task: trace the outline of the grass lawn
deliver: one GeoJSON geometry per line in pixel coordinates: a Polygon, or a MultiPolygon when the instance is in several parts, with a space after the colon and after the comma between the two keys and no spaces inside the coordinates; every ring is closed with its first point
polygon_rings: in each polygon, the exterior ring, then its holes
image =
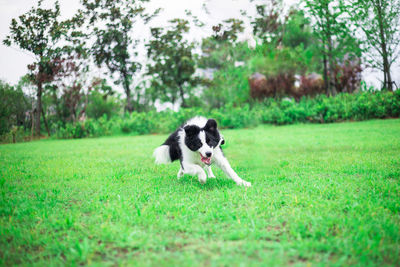
{"type": "Polygon", "coordinates": [[[153,149],[165,140],[165,135],[143,136],[72,140],[44,140],[35,142],[0,146],[0,265],[18,264],[39,266],[93,264],[99,265],[214,266],[281,266],[335,266],[352,265],[365,266],[400,265],[400,120],[376,120],[363,122],[316,125],[266,126],[250,129],[222,131],[226,140],[225,153],[238,175],[252,183],[252,188],[238,187],[220,171],[213,167],[217,179],[209,179],[205,185],[200,185],[196,178],[185,176],[179,180],[175,178],[180,164],[155,166],[151,156],[153,149]]]}

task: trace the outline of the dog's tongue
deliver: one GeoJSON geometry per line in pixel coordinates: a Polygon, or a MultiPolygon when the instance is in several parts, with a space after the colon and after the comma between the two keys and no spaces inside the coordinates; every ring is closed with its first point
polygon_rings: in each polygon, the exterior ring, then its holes
{"type": "Polygon", "coordinates": [[[200,153],[201,157],[201,161],[206,164],[209,165],[211,164],[211,158],[205,157],[203,157],[200,153]]]}

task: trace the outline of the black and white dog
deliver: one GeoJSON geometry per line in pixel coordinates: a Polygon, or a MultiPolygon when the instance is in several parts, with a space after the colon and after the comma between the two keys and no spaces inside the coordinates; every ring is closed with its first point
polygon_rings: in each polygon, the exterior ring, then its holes
{"type": "Polygon", "coordinates": [[[225,142],[224,139],[217,129],[217,122],[213,119],[207,119],[203,117],[194,117],[185,123],[173,133],[168,138],[161,146],[155,149],[153,155],[157,164],[166,164],[180,159],[181,167],[178,173],[178,178],[182,177],[184,174],[197,175],[200,183],[205,183],[207,178],[206,170],[209,178],[215,178],[210,167],[213,162],[224,171],[226,175],[236,182],[237,185],[242,185],[248,187],[252,184],[240,178],[231,167],[228,161],[223,154],[221,146],[225,142]]]}

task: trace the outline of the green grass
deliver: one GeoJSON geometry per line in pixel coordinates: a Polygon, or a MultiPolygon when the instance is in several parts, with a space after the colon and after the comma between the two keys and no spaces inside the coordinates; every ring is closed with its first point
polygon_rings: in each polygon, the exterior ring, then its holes
{"type": "Polygon", "coordinates": [[[400,120],[377,121],[318,125],[264,126],[253,129],[223,131],[226,140],[225,153],[239,176],[253,183],[251,188],[239,187],[214,168],[217,179],[210,179],[202,186],[194,177],[186,176],[177,181],[178,162],[165,166],[153,165],[152,151],[166,136],[146,136],[72,140],[46,140],[21,144],[0,146],[0,265],[64,265],[95,264],[99,265],[214,266],[273,266],[277,265],[304,266],[335,266],[352,265],[365,266],[400,265],[400,120]]]}

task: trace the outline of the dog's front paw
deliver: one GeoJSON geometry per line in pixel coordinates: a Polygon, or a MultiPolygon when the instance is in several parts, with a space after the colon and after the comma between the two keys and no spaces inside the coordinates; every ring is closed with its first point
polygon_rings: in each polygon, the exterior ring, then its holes
{"type": "Polygon", "coordinates": [[[251,187],[251,183],[244,180],[239,181],[241,182],[237,182],[237,185],[247,187],[251,187]]]}
{"type": "Polygon", "coordinates": [[[207,179],[208,178],[204,175],[199,175],[198,179],[201,184],[205,184],[207,179]]]}
{"type": "Polygon", "coordinates": [[[216,178],[215,175],[209,175],[208,178],[216,178]]]}
{"type": "Polygon", "coordinates": [[[177,175],[177,178],[180,179],[184,174],[185,173],[181,170],[180,169],[177,175]]]}

